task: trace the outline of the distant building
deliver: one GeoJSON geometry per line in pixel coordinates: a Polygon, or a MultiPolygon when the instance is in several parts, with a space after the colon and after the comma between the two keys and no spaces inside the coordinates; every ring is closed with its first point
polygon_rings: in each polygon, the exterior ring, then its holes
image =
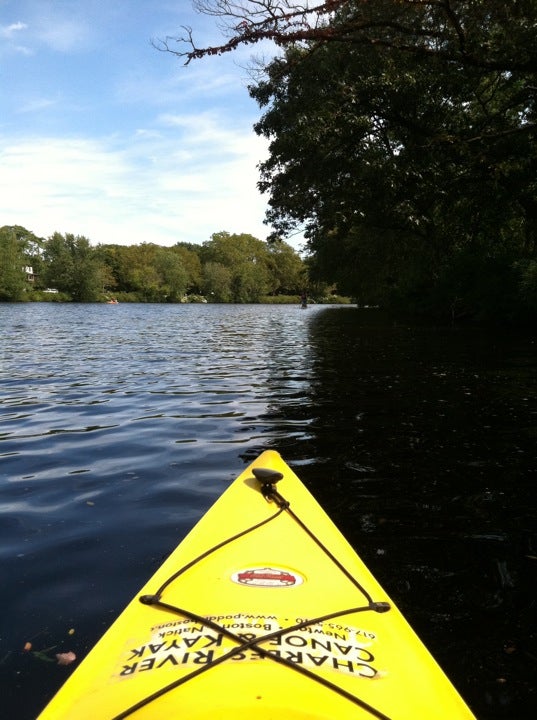
{"type": "Polygon", "coordinates": [[[26,280],[31,283],[35,283],[36,275],[34,274],[33,267],[31,266],[24,266],[24,268],[23,269],[26,275],[26,280]]]}

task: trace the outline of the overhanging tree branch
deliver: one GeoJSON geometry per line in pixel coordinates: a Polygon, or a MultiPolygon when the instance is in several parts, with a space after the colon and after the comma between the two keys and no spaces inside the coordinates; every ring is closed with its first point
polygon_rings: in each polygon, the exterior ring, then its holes
{"type": "Polygon", "coordinates": [[[504,1],[488,0],[472,4],[467,0],[339,0],[220,0],[192,0],[197,13],[215,18],[225,41],[211,46],[197,47],[191,27],[183,26],[179,36],[169,36],[154,43],[156,47],[184,59],[186,65],[195,59],[227,53],[268,39],[281,47],[303,43],[316,45],[334,42],[373,45],[425,57],[433,56],[448,62],[456,61],[467,66],[500,71],[537,71],[537,52],[517,56],[509,42],[501,52],[487,41],[489,26],[509,33],[512,9],[504,1]]]}

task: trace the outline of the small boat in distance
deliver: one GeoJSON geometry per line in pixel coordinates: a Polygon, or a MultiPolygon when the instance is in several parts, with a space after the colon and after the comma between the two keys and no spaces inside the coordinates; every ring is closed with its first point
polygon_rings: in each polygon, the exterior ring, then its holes
{"type": "Polygon", "coordinates": [[[108,300],[107,299],[106,304],[119,304],[117,300],[118,299],[112,298],[108,300]]]}

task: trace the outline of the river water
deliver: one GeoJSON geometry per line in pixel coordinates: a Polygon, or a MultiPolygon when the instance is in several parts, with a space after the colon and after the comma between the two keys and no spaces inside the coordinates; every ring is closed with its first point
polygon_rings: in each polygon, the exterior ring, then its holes
{"type": "Polygon", "coordinates": [[[70,649],[81,659],[136,591],[245,464],[267,447],[280,451],[328,511],[410,621],[480,720],[534,718],[537,713],[537,555],[536,440],[537,436],[536,339],[526,333],[394,323],[375,310],[289,306],[0,304],[0,566],[1,570],[0,669],[2,717],[33,719],[71,670],[47,659],[70,649]]]}

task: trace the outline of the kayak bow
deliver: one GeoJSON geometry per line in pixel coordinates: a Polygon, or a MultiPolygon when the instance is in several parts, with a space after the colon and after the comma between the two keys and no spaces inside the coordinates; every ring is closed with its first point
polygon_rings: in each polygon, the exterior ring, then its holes
{"type": "Polygon", "coordinates": [[[474,716],[394,604],[310,493],[275,451],[265,451],[232,483],[117,619],[40,715],[39,720],[116,720],[129,717],[141,720],[185,717],[228,720],[232,718],[337,720],[471,720],[474,716]]]}

